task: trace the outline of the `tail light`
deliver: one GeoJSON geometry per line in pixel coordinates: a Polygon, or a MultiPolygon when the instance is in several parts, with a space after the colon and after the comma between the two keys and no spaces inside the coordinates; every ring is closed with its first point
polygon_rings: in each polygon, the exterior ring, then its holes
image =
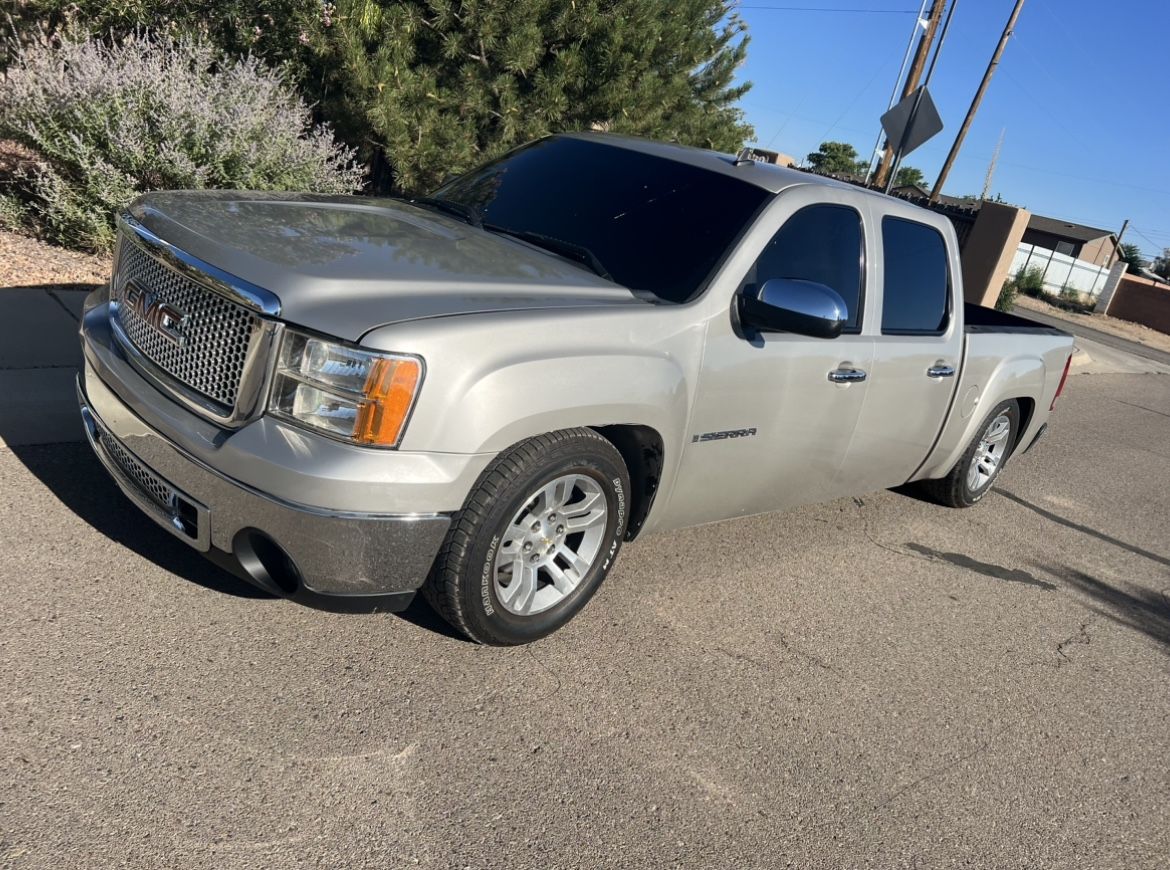
{"type": "Polygon", "coordinates": [[[1050,407],[1050,412],[1054,410],[1057,399],[1059,399],[1064,389],[1071,365],[1072,353],[1066,361],[1060,381],[1050,407]]]}

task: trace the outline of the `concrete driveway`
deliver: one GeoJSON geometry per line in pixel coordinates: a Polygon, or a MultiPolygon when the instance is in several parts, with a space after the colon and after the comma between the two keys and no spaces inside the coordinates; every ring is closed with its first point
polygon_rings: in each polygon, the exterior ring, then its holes
{"type": "Polygon", "coordinates": [[[564,631],[531,647],[499,650],[463,643],[420,604],[403,616],[326,614],[262,596],[208,564],[136,512],[80,443],[30,444],[28,424],[0,411],[0,429],[18,433],[0,453],[0,862],[5,867],[712,867],[1167,867],[1170,841],[1170,376],[1080,374],[1072,377],[1046,442],[1009,466],[999,489],[972,511],[947,510],[894,491],[653,538],[629,546],[597,599],[564,631]]]}

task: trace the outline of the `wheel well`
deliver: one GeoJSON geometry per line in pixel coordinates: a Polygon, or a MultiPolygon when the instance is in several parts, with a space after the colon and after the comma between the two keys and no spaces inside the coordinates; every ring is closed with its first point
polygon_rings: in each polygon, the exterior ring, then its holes
{"type": "Polygon", "coordinates": [[[1020,446],[1023,436],[1027,429],[1032,419],[1035,409],[1035,400],[1025,397],[1017,397],[1015,400],[1019,406],[1020,414],[1020,425],[1016,437],[1016,442],[1013,446],[1013,452],[1020,446]]]}
{"type": "Polygon", "coordinates": [[[664,445],[661,435],[652,428],[639,425],[608,425],[590,427],[611,442],[621,455],[626,465],[631,480],[630,511],[625,540],[633,540],[641,530],[649,513],[660,484],[664,457],[664,445]]]}

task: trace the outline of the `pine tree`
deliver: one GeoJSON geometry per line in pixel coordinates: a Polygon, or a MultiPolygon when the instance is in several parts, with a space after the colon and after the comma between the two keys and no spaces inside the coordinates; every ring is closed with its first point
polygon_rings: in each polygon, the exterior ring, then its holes
{"type": "Polygon", "coordinates": [[[748,36],[726,0],[340,0],[327,10],[316,45],[326,77],[322,112],[345,136],[364,129],[392,165],[397,188],[414,192],[434,187],[452,173],[465,170],[516,145],[554,131],[601,129],[729,151],[737,149],[751,133],[735,103],[751,86],[731,82],[745,56],[748,36]]]}

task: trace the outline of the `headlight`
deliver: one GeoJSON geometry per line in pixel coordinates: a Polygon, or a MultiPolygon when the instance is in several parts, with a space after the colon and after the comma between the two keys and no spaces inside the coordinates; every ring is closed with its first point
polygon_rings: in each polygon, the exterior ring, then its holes
{"type": "Polygon", "coordinates": [[[422,361],[416,357],[365,350],[325,340],[286,329],[282,337],[268,408],[271,414],[310,429],[358,444],[393,448],[398,445],[422,377],[422,361]]]}

